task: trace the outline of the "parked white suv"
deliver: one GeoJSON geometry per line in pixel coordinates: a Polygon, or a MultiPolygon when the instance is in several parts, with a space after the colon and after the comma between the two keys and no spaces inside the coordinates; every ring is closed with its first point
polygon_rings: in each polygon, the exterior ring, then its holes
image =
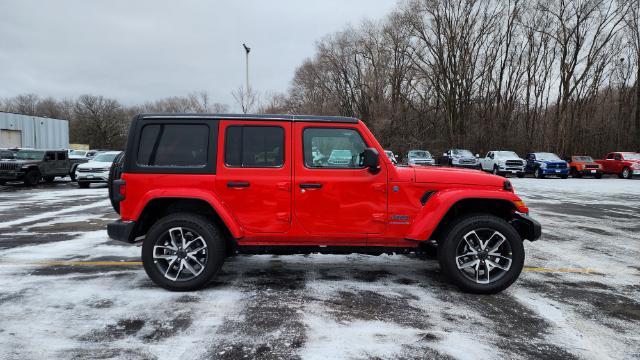
{"type": "Polygon", "coordinates": [[[80,188],[88,188],[91,183],[107,183],[110,169],[115,157],[122,152],[116,151],[108,151],[106,152],[102,152],[98,154],[92,159],[85,163],[81,164],[76,167],[75,174],[76,181],[77,181],[80,188]]]}
{"type": "Polygon", "coordinates": [[[489,151],[486,156],[480,160],[481,170],[488,171],[496,175],[516,174],[520,178],[525,177],[525,169],[526,161],[519,157],[518,154],[512,151],[489,151]]]}

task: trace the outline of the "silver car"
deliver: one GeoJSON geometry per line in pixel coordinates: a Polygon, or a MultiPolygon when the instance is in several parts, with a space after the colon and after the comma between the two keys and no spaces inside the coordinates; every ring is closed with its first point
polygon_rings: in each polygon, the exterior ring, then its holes
{"type": "Polygon", "coordinates": [[[423,150],[412,150],[408,152],[407,159],[407,164],[410,166],[428,166],[435,165],[435,161],[429,151],[423,150]]]}
{"type": "Polygon", "coordinates": [[[86,163],[81,164],[77,166],[75,173],[76,180],[80,188],[88,188],[91,183],[107,183],[110,169],[115,157],[122,152],[116,151],[109,151],[107,152],[102,152],[98,154],[92,159],[86,163]]]}

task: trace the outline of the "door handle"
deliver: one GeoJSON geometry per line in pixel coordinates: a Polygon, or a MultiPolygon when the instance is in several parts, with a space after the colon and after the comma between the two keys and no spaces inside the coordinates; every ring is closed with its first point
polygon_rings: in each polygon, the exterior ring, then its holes
{"type": "Polygon", "coordinates": [[[322,188],[323,185],[320,183],[300,183],[299,186],[300,188],[305,189],[318,189],[322,188]]]}
{"type": "Polygon", "coordinates": [[[248,188],[250,185],[250,183],[248,182],[227,182],[227,187],[232,188],[248,188]]]}

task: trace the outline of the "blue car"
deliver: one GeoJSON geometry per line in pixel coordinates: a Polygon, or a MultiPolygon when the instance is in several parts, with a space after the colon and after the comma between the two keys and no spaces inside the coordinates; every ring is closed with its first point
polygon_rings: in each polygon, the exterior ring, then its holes
{"type": "Polygon", "coordinates": [[[563,160],[555,154],[546,152],[536,152],[527,154],[526,173],[533,173],[535,177],[540,178],[550,175],[557,176],[565,179],[568,177],[570,169],[566,161],[563,160]]]}

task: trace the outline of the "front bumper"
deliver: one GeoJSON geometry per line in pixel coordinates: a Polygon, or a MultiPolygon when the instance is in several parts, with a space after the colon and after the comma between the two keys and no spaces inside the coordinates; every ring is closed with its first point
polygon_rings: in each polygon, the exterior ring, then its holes
{"type": "Polygon", "coordinates": [[[593,175],[592,176],[600,174],[602,174],[602,170],[600,169],[583,169],[578,172],[582,175],[585,176],[593,175]]]}
{"type": "Polygon", "coordinates": [[[135,221],[129,221],[115,220],[117,221],[107,224],[107,229],[108,235],[111,239],[128,243],[133,243],[135,239],[133,236],[133,232],[135,227],[135,221]]]}
{"type": "Polygon", "coordinates": [[[519,166],[521,167],[515,166],[499,166],[499,172],[502,173],[509,173],[514,174],[521,173],[525,173],[525,169],[524,166],[519,166]]]}
{"type": "Polygon", "coordinates": [[[454,167],[457,167],[473,169],[478,169],[480,168],[480,164],[479,163],[473,164],[462,164],[452,163],[453,168],[454,167]]]}
{"type": "Polygon", "coordinates": [[[561,169],[555,168],[541,168],[544,175],[568,175],[569,173],[569,168],[559,168],[561,169]]]}
{"type": "Polygon", "coordinates": [[[523,240],[525,239],[531,241],[538,240],[541,236],[541,227],[540,223],[527,215],[516,213],[515,212],[513,220],[512,219],[510,223],[518,232],[523,240]]]}
{"type": "Polygon", "coordinates": [[[108,181],[108,172],[82,172],[76,171],[75,176],[76,174],[76,179],[78,182],[101,183],[107,183],[108,181]]]}

